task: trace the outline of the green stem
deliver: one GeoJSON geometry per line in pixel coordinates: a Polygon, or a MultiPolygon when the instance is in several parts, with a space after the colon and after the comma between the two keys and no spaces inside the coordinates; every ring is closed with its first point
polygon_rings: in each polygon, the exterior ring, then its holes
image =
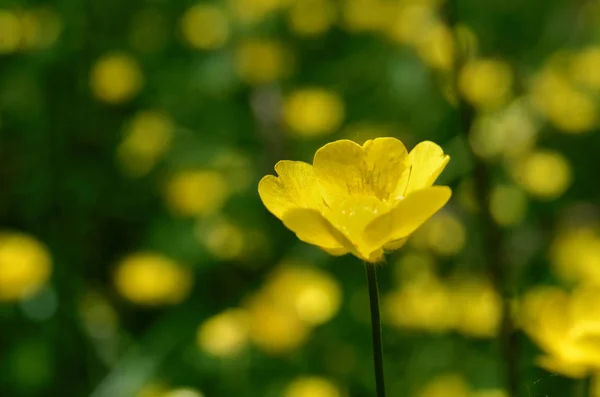
{"type": "Polygon", "coordinates": [[[576,388],[574,395],[578,397],[591,397],[592,395],[592,376],[587,376],[578,381],[577,380],[575,388],[576,388]]]}
{"type": "Polygon", "coordinates": [[[383,366],[383,357],[380,318],[379,297],[376,270],[376,266],[365,262],[365,266],[367,277],[370,303],[371,321],[372,330],[373,350],[374,370],[376,383],[377,397],[385,397],[384,373],[383,366]]]}

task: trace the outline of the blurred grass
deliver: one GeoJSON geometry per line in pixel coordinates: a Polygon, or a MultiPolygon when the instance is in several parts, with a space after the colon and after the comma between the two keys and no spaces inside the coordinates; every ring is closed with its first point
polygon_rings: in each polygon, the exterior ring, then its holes
{"type": "MultiPolygon", "coordinates": [[[[460,24],[455,30],[444,21],[443,0],[366,0],[96,1],[3,1],[0,7],[0,396],[186,397],[235,396],[335,397],[371,395],[373,388],[366,288],[361,264],[349,257],[334,258],[300,242],[264,209],[255,191],[258,181],[279,159],[310,160],[315,150],[330,140],[348,138],[359,142],[379,136],[397,136],[410,148],[426,138],[438,142],[453,159],[438,183],[452,186],[454,199],[380,269],[382,297],[388,304],[384,326],[384,345],[389,394],[425,397],[503,396],[502,359],[496,341],[499,298],[486,279],[488,265],[473,187],[471,150],[490,167],[490,213],[502,230],[503,264],[515,273],[514,289],[522,296],[540,284],[559,286],[567,291],[560,302],[546,301],[536,319],[559,319],[560,330],[545,322],[519,323],[519,370],[522,396],[574,396],[576,380],[552,374],[580,369],[589,377],[599,371],[595,297],[582,309],[577,304],[581,284],[599,284],[600,251],[597,170],[600,75],[600,2],[555,0],[542,2],[460,0],[453,2],[460,24]],[[477,110],[472,131],[460,131],[456,103],[459,96],[477,110]],[[542,354],[552,355],[563,367],[543,371],[535,365],[542,354]],[[451,70],[457,53],[468,56],[463,69],[451,70]],[[284,276],[292,263],[309,274],[284,276]],[[450,84],[453,72],[459,75],[459,92],[450,84]],[[218,317],[232,309],[240,316],[218,317]],[[217,329],[198,337],[209,324],[217,329]]],[[[512,303],[517,313],[530,302],[519,299],[512,303]]]]}

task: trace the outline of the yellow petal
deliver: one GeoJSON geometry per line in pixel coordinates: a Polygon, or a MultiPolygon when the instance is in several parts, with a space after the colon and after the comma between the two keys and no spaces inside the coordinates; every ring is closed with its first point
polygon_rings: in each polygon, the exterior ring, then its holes
{"type": "Polygon", "coordinates": [[[319,246],[329,251],[336,252],[342,252],[342,248],[348,251],[352,250],[352,244],[318,211],[313,209],[305,209],[300,208],[287,211],[284,215],[282,219],[285,226],[296,234],[299,239],[307,243],[319,246]]]}
{"type": "Polygon", "coordinates": [[[443,149],[435,143],[428,141],[423,141],[415,146],[409,154],[409,159],[411,166],[409,176],[404,194],[402,194],[403,186],[399,185],[397,196],[406,197],[412,192],[432,186],[435,181],[450,160],[449,156],[444,154],[443,149]]]}
{"type": "Polygon", "coordinates": [[[279,176],[267,175],[259,182],[258,192],[266,208],[277,217],[281,219],[285,212],[293,208],[317,208],[321,205],[322,199],[318,187],[312,166],[306,163],[297,161],[288,161],[284,160],[279,162],[275,165],[275,170],[279,176]]]}
{"type": "Polygon", "coordinates": [[[339,140],[325,145],[315,153],[313,164],[315,174],[324,191],[324,197],[327,201],[332,196],[341,196],[349,194],[363,194],[365,182],[363,177],[364,161],[364,157],[362,147],[353,141],[347,140],[339,140]]]}
{"type": "Polygon", "coordinates": [[[368,140],[363,146],[367,163],[367,174],[365,175],[376,196],[387,201],[396,189],[401,178],[407,169],[409,165],[408,153],[404,145],[400,140],[393,138],[378,138],[373,140],[368,140]]]}
{"type": "Polygon", "coordinates": [[[588,365],[576,362],[571,362],[552,356],[543,356],[536,359],[536,363],[541,367],[552,373],[557,373],[572,378],[582,378],[589,375],[592,369],[588,365]]]}
{"type": "Polygon", "coordinates": [[[386,201],[396,190],[398,182],[409,164],[407,151],[402,142],[394,138],[378,138],[366,142],[362,147],[353,141],[347,140],[341,140],[327,144],[316,152],[314,159],[314,167],[315,173],[324,191],[325,200],[332,201],[332,196],[349,195],[363,195],[373,196],[386,201]]]}
{"type": "Polygon", "coordinates": [[[403,247],[407,240],[407,238],[403,238],[401,239],[392,241],[384,245],[384,250],[389,252],[397,250],[403,247]]]}
{"type": "Polygon", "coordinates": [[[391,242],[407,237],[432,216],[436,212],[444,206],[451,196],[451,189],[445,186],[434,186],[414,192],[404,199],[400,201],[396,207],[389,212],[378,217],[368,224],[365,230],[364,240],[371,246],[383,246],[391,242]]]}

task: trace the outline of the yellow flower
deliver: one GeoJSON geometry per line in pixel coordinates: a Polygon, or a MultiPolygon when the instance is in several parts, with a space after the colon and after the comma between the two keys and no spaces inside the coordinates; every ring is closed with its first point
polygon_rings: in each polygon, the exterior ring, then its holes
{"type": "Polygon", "coordinates": [[[427,141],[421,142],[409,154],[402,142],[394,138],[379,138],[365,142],[362,146],[350,140],[340,140],[325,145],[315,153],[313,165],[296,161],[281,161],[274,166],[279,177],[268,175],[260,181],[258,189],[264,205],[303,241],[318,246],[334,256],[350,253],[368,262],[376,262],[382,259],[385,250],[399,249],[408,236],[443,206],[450,199],[451,191],[447,186],[431,186],[450,159],[437,144],[427,141]]]}
{"type": "Polygon", "coordinates": [[[193,6],[186,10],[181,19],[180,24],[181,33],[186,42],[194,48],[202,50],[213,50],[222,47],[226,42],[229,36],[229,22],[223,10],[216,6],[204,4],[199,4],[193,6]]]}
{"type": "Polygon", "coordinates": [[[235,51],[235,64],[236,72],[243,81],[253,85],[268,84],[283,79],[289,75],[293,66],[293,58],[289,47],[277,40],[260,38],[250,38],[239,44],[235,51]]]}
{"type": "Polygon", "coordinates": [[[304,377],[296,379],[289,384],[286,389],[284,395],[286,397],[341,397],[342,395],[338,388],[330,381],[324,378],[313,376],[308,377],[304,377]]]}
{"type": "Polygon", "coordinates": [[[211,355],[217,357],[233,357],[239,354],[246,346],[249,338],[248,333],[248,326],[249,324],[248,313],[242,309],[229,309],[221,313],[208,319],[198,328],[197,335],[197,344],[202,350],[211,355]]]}
{"type": "Polygon", "coordinates": [[[40,290],[50,277],[52,266],[50,254],[46,246],[32,237],[24,234],[11,232],[2,232],[0,235],[0,301],[16,301],[23,298],[27,298],[33,295],[40,290]]]}
{"type": "Polygon", "coordinates": [[[123,297],[136,304],[154,306],[181,303],[188,295],[193,285],[193,275],[191,271],[181,266],[170,258],[150,252],[140,252],[131,255],[124,259],[118,266],[115,272],[114,280],[116,289],[123,297]]]}
{"type": "Polygon", "coordinates": [[[537,359],[538,365],[546,369],[569,377],[578,378],[587,376],[600,371],[600,290],[596,287],[583,286],[578,288],[570,295],[557,288],[551,287],[544,287],[531,291],[524,297],[522,307],[520,320],[524,329],[541,348],[547,354],[537,359]]]}
{"type": "Polygon", "coordinates": [[[345,107],[343,102],[339,95],[331,91],[319,88],[306,88],[295,91],[285,98],[283,105],[283,120],[290,130],[289,132],[295,136],[311,138],[326,135],[332,133],[342,124],[345,114],[345,107]]]}
{"type": "Polygon", "coordinates": [[[552,200],[562,195],[570,186],[572,179],[572,170],[570,164],[566,158],[559,152],[551,150],[539,149],[528,154],[514,165],[514,175],[515,181],[521,185],[528,193],[541,199],[552,200]]]}
{"type": "Polygon", "coordinates": [[[144,85],[144,79],[138,62],[132,57],[126,54],[120,53],[112,53],[103,56],[95,63],[91,71],[90,78],[90,82],[91,90],[95,97],[107,103],[114,104],[118,104],[130,100],[137,95],[144,85]]]}
{"type": "Polygon", "coordinates": [[[444,374],[438,376],[433,379],[418,393],[418,397],[444,397],[448,396],[457,397],[469,397],[470,392],[470,388],[465,379],[461,376],[457,374],[444,374]]]}
{"type": "Polygon", "coordinates": [[[228,193],[227,182],[222,175],[218,172],[210,170],[191,169],[180,171],[173,175],[166,184],[165,193],[165,198],[168,205],[175,214],[183,216],[201,216],[213,214],[221,208],[227,199],[228,193]]]}
{"type": "Polygon", "coordinates": [[[23,30],[18,17],[15,13],[4,10],[0,10],[0,54],[6,54],[15,52],[19,49],[23,34],[23,30]]]}
{"type": "Polygon", "coordinates": [[[459,88],[466,100],[479,109],[486,109],[495,108],[505,103],[510,96],[513,79],[512,72],[508,64],[500,60],[488,59],[482,59],[469,62],[463,68],[460,73],[459,80],[459,88]]]}

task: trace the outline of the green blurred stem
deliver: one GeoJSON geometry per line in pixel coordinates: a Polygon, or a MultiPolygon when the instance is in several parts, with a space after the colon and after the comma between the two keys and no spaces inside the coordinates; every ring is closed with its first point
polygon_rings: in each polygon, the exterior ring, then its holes
{"type": "MultiPolygon", "coordinates": [[[[491,192],[491,182],[492,168],[482,159],[475,154],[471,152],[475,193],[476,198],[480,211],[480,221],[482,226],[483,250],[490,278],[494,285],[495,289],[502,298],[502,313],[499,338],[501,353],[504,363],[507,393],[511,397],[517,397],[519,393],[518,358],[518,341],[512,317],[511,304],[511,292],[515,284],[509,264],[505,262],[503,246],[503,232],[490,213],[489,199],[491,192]]],[[[455,45],[457,52],[453,67],[452,84],[457,97],[457,108],[461,132],[467,142],[476,117],[476,111],[460,94],[457,83],[460,71],[468,59],[457,37],[455,37],[455,45]]],[[[450,28],[455,29],[459,22],[458,11],[459,5],[457,0],[450,0],[445,3],[444,14],[446,21],[450,28]]]]}
{"type": "Polygon", "coordinates": [[[592,376],[586,376],[580,380],[576,381],[575,390],[576,388],[574,395],[577,397],[592,397],[592,376]]]}
{"type": "Polygon", "coordinates": [[[383,366],[383,358],[380,315],[379,300],[379,295],[376,271],[376,265],[367,263],[365,261],[365,266],[367,277],[370,305],[372,333],[374,369],[375,373],[376,387],[378,397],[385,397],[384,373],[383,366]]]}

